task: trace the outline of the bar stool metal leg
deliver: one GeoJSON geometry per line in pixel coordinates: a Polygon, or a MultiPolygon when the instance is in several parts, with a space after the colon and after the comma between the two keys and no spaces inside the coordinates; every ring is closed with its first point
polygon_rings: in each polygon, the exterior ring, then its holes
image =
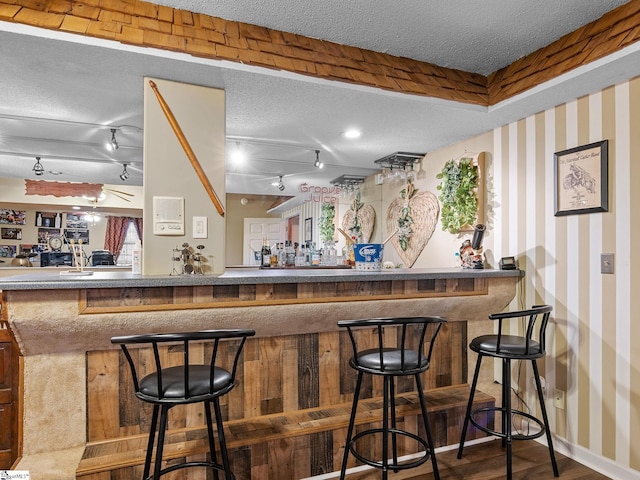
{"type": "MultiPolygon", "coordinates": [[[[213,426],[212,419],[210,402],[204,402],[204,407],[207,423],[207,430],[211,461],[217,464],[217,459],[215,449],[215,444],[213,432],[213,426]]],[[[216,468],[213,472],[213,476],[214,480],[219,480],[218,470],[216,468]]]]}
{"type": "MultiPolygon", "coordinates": [[[[388,476],[389,444],[388,438],[389,426],[389,381],[393,382],[393,379],[385,376],[383,384],[383,411],[382,434],[382,480],[387,480],[388,476]]],[[[393,463],[397,465],[397,457],[394,451],[394,458],[393,463]]],[[[394,438],[393,443],[395,446],[395,433],[392,431],[392,435],[394,438]]]]}
{"type": "Polygon", "coordinates": [[[147,479],[149,476],[152,457],[155,438],[156,430],[157,430],[158,416],[160,406],[156,403],[153,407],[152,421],[151,419],[149,438],[148,441],[143,474],[143,479],[147,479]]]}
{"type": "Polygon", "coordinates": [[[349,452],[353,431],[356,415],[357,408],[363,375],[363,372],[358,372],[357,380],[354,392],[354,397],[351,412],[349,424],[346,437],[342,464],[341,469],[340,480],[344,480],[347,467],[348,458],[349,452]]]}
{"type": "Polygon", "coordinates": [[[426,435],[428,444],[431,451],[431,459],[434,476],[434,480],[439,480],[439,472],[435,455],[435,451],[434,443],[428,419],[426,404],[424,397],[422,383],[419,374],[415,374],[418,392],[418,396],[420,401],[422,414],[424,422],[425,430],[426,435]]]}
{"type": "Polygon", "coordinates": [[[478,355],[478,357],[470,391],[470,394],[465,415],[461,436],[461,440],[459,446],[457,457],[458,459],[462,459],[462,454],[467,431],[470,419],[476,387],[481,365],[483,355],[478,355]]]}
{"type": "Polygon", "coordinates": [[[540,405],[541,411],[546,432],[546,437],[550,454],[554,476],[558,478],[559,473],[554,452],[552,440],[546,408],[544,400],[543,390],[542,389],[537,363],[534,359],[532,363],[540,405]]]}
{"type": "Polygon", "coordinates": [[[164,442],[166,429],[168,418],[168,411],[170,406],[166,404],[161,405],[160,418],[160,423],[158,431],[158,439],[156,449],[156,455],[154,471],[153,476],[153,480],[159,480],[161,473],[162,456],[163,452],[164,442]]]}
{"type": "Polygon", "coordinates": [[[230,465],[227,450],[222,418],[220,406],[219,398],[214,398],[213,401],[217,428],[224,473],[225,473],[225,480],[233,480],[233,476],[230,469],[230,465]]]}
{"type": "Polygon", "coordinates": [[[504,426],[503,435],[503,444],[506,443],[507,469],[507,479],[512,479],[512,410],[511,403],[510,380],[510,371],[511,363],[509,359],[504,359],[502,369],[503,367],[503,422],[504,426]]]}

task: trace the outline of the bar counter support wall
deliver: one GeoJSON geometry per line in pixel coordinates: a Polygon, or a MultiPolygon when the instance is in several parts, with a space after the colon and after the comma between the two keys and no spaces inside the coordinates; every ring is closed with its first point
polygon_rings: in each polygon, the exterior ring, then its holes
{"type": "MultiPolygon", "coordinates": [[[[88,440],[87,385],[97,383],[91,377],[95,372],[87,370],[87,352],[110,350],[110,336],[131,333],[222,328],[255,328],[258,337],[275,337],[337,331],[337,320],[383,316],[442,315],[451,322],[468,321],[468,335],[472,337],[491,328],[487,315],[505,308],[515,296],[517,281],[521,274],[510,276],[501,275],[491,276],[491,272],[478,273],[477,284],[483,287],[477,292],[463,291],[456,293],[457,280],[447,280],[452,292],[436,292],[435,296],[411,298],[417,293],[408,292],[398,298],[398,293],[390,292],[389,299],[374,297],[335,302],[321,302],[322,292],[329,288],[327,284],[306,283],[306,298],[300,304],[300,299],[267,299],[260,305],[242,307],[201,305],[178,309],[165,297],[165,306],[157,297],[151,305],[138,305],[119,311],[103,307],[104,313],[86,313],[87,306],[83,301],[91,289],[66,288],[39,290],[12,290],[2,283],[9,324],[17,339],[24,359],[24,379],[23,458],[16,468],[31,470],[32,479],[75,479],[75,471],[88,440]]],[[[126,305],[128,297],[136,297],[139,288],[122,288],[122,303],[126,305]]],[[[207,291],[210,287],[194,286],[192,292],[207,291]]],[[[490,368],[485,378],[493,378],[490,368]]],[[[106,411],[101,415],[110,415],[115,413],[106,411]]],[[[185,287],[175,287],[175,292],[185,287]]]]}

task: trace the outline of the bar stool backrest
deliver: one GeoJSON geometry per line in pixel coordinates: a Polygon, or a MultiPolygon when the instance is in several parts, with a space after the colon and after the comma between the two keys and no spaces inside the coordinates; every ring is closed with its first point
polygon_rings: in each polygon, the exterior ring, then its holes
{"type": "MultiPolygon", "coordinates": [[[[247,338],[255,335],[255,330],[239,329],[224,329],[177,333],[157,333],[112,337],[111,342],[115,344],[119,344],[128,362],[131,372],[136,395],[140,399],[154,403],[194,403],[220,396],[228,392],[234,387],[237,367],[244,344],[247,338]],[[145,375],[144,379],[140,380],[129,346],[135,345],[140,347],[147,343],[152,347],[156,370],[153,374],[145,375]],[[167,365],[160,352],[160,346],[172,344],[182,344],[183,352],[183,363],[178,367],[171,365],[167,365]],[[203,341],[212,345],[212,350],[209,362],[205,365],[190,363],[190,353],[195,344],[203,345],[203,341]],[[232,368],[220,366],[221,360],[219,354],[220,346],[223,341],[234,341],[234,348],[232,368]],[[205,366],[209,369],[208,380],[208,388],[199,388],[196,394],[192,393],[195,389],[193,385],[196,367],[200,371],[205,366]],[[142,392],[140,386],[141,381],[145,382],[152,376],[158,384],[152,387],[153,394],[142,392]],[[176,389],[182,393],[179,398],[174,395],[166,396],[167,383],[171,382],[176,383],[176,377],[182,385],[175,385],[176,389]],[[181,373],[175,370],[180,367],[181,373]],[[171,376],[171,380],[166,379],[171,376]]],[[[228,354],[225,350],[225,360],[228,354]]]]}
{"type": "Polygon", "coordinates": [[[337,326],[346,328],[353,348],[353,356],[350,362],[354,369],[380,375],[390,375],[395,376],[412,375],[426,371],[429,367],[435,341],[442,324],[446,322],[444,318],[436,316],[426,316],[422,317],[405,317],[397,318],[393,317],[339,321],[337,326]],[[377,344],[372,349],[370,345],[360,348],[357,330],[374,328],[374,334],[366,338],[375,338],[377,344]],[[385,335],[384,329],[398,328],[399,335],[385,335]],[[428,352],[424,353],[425,343],[428,343],[428,352]]]}
{"type": "Polygon", "coordinates": [[[489,314],[489,319],[498,320],[498,328],[496,349],[495,354],[498,356],[504,355],[513,357],[513,352],[506,351],[508,344],[503,344],[502,321],[505,319],[520,318],[524,318],[528,317],[525,327],[524,344],[524,353],[518,357],[523,359],[538,358],[545,356],[546,346],[546,328],[549,320],[550,314],[553,309],[550,305],[534,305],[530,309],[526,310],[489,314]],[[537,322],[538,326],[537,339],[535,333],[535,328],[537,322]]]}

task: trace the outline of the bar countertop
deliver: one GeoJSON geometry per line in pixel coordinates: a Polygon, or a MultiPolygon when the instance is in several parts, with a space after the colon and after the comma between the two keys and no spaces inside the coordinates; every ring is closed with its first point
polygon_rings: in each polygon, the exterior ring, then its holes
{"type": "Polygon", "coordinates": [[[495,277],[519,277],[525,275],[522,270],[470,269],[452,268],[417,268],[415,269],[385,269],[375,272],[339,269],[276,269],[272,270],[246,269],[230,269],[220,275],[161,275],[157,276],[135,275],[129,272],[94,272],[89,275],[77,275],[55,272],[41,272],[0,278],[0,290],[88,289],[99,288],[190,286],[289,283],[303,283],[348,281],[377,281],[423,279],[495,277]]]}

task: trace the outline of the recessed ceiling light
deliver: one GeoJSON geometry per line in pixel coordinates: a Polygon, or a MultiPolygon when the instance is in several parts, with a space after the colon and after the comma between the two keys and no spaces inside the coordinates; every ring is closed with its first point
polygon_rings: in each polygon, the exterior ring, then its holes
{"type": "Polygon", "coordinates": [[[245,162],[246,158],[247,157],[245,152],[244,151],[238,143],[236,143],[235,147],[231,150],[230,155],[230,160],[235,164],[240,164],[245,162]]]}
{"type": "Polygon", "coordinates": [[[361,132],[359,130],[355,129],[350,129],[345,131],[344,131],[342,135],[346,138],[350,139],[354,139],[359,137],[361,136],[361,132]]]}

